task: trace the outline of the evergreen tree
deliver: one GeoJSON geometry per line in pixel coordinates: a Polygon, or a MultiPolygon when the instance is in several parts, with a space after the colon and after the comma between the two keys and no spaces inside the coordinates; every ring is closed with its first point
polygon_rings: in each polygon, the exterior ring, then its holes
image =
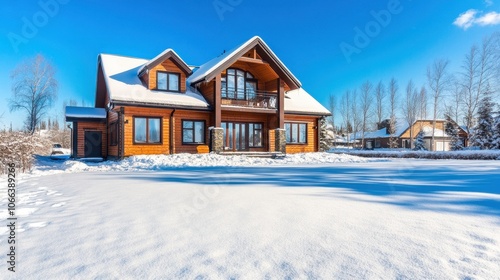
{"type": "Polygon", "coordinates": [[[494,119],[493,137],[493,148],[496,149],[500,149],[500,112],[499,110],[496,114],[495,121],[494,119]]]}
{"type": "Polygon", "coordinates": [[[427,150],[425,147],[424,138],[424,134],[423,130],[420,130],[416,137],[414,142],[414,146],[413,150],[420,151],[427,150]]]}
{"type": "Polygon", "coordinates": [[[459,134],[459,130],[460,132],[458,125],[453,121],[449,115],[445,115],[446,119],[445,129],[445,133],[450,136],[451,139],[450,144],[450,150],[454,151],[457,150],[462,150],[463,148],[463,142],[461,138],[460,140],[459,134]]]}
{"type": "Polygon", "coordinates": [[[481,149],[491,149],[493,146],[493,132],[494,120],[492,114],[494,105],[489,92],[485,92],[484,96],[480,103],[480,106],[478,110],[478,116],[477,125],[474,127],[472,136],[471,141],[472,146],[478,147],[481,149]]]}
{"type": "Polygon", "coordinates": [[[330,137],[326,123],[325,118],[321,118],[320,121],[320,151],[328,151],[330,147],[330,141],[331,141],[330,137]]]}

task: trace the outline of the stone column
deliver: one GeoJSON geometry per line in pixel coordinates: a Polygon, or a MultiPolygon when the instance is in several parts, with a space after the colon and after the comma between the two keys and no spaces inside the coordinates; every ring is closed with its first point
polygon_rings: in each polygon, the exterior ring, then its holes
{"type": "Polygon", "coordinates": [[[286,130],[284,129],[277,128],[276,130],[275,128],[275,150],[276,152],[280,152],[284,154],[286,153],[286,138],[285,134],[286,130]]]}
{"type": "Polygon", "coordinates": [[[223,129],[219,127],[215,127],[217,128],[211,128],[210,132],[211,134],[211,152],[217,153],[221,153],[223,150],[223,129]]]}

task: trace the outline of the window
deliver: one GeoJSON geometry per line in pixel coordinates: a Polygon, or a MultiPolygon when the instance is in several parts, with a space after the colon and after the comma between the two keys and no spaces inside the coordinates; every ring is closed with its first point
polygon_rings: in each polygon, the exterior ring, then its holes
{"type": "Polygon", "coordinates": [[[262,147],[262,124],[257,124],[252,123],[248,124],[249,128],[248,127],[249,135],[249,147],[262,147]]]}
{"type": "Polygon", "coordinates": [[[161,143],[161,118],[135,117],[134,120],[134,143],[139,144],[157,144],[161,143]]]}
{"type": "Polygon", "coordinates": [[[180,74],[176,73],[163,72],[159,71],[157,73],[157,88],[158,90],[171,91],[180,91],[180,74]]]}
{"type": "Polygon", "coordinates": [[[183,120],[182,123],[182,138],[183,144],[204,144],[205,142],[205,121],[201,121],[183,120]]]}
{"type": "Polygon", "coordinates": [[[307,142],[307,124],[303,123],[285,123],[286,137],[286,142],[292,144],[306,144],[307,142]]]}
{"type": "Polygon", "coordinates": [[[116,146],[118,142],[118,123],[116,122],[112,123],[111,123],[109,127],[109,140],[110,146],[116,146]]]}
{"type": "Polygon", "coordinates": [[[256,93],[257,89],[257,81],[252,74],[239,69],[229,68],[226,72],[225,76],[221,77],[222,92],[221,93],[223,98],[243,100],[247,100],[255,98],[256,93]]]}

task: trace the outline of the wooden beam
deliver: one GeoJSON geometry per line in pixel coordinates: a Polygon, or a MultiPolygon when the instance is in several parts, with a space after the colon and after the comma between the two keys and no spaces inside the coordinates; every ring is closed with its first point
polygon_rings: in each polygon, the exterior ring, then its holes
{"type": "Polygon", "coordinates": [[[214,126],[217,127],[221,127],[221,73],[220,73],[216,75],[215,80],[214,87],[215,85],[214,94],[215,92],[214,101],[214,126]]]}
{"type": "Polygon", "coordinates": [[[284,83],[279,77],[277,80],[278,100],[278,115],[277,113],[278,119],[278,124],[277,122],[278,128],[284,129],[284,102],[285,96],[284,87],[284,83]]]}
{"type": "Polygon", "coordinates": [[[251,63],[258,64],[267,64],[265,65],[270,64],[265,61],[264,61],[261,59],[245,57],[241,57],[237,60],[239,61],[251,63]]]}

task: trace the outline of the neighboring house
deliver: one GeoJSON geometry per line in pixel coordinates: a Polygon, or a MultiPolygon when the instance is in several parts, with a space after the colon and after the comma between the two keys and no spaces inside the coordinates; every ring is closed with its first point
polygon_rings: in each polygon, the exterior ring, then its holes
{"type": "Polygon", "coordinates": [[[253,37],[242,45],[196,68],[188,66],[173,50],[168,49],[151,60],[104,54],[99,55],[98,62],[95,108],[66,107],[66,120],[73,123],[73,157],[79,158],[88,157],[122,158],[127,156],[149,154],[249,152],[267,152],[290,153],[319,151],[319,119],[331,113],[303,89],[301,83],[280,60],[261,38],[253,37]]]}
{"type": "MultiPolygon", "coordinates": [[[[432,132],[433,120],[416,120],[410,128],[405,120],[397,120],[395,128],[393,130],[393,134],[397,142],[399,148],[410,148],[413,146],[410,141],[410,131],[412,132],[413,142],[415,139],[421,129],[424,133],[424,142],[427,150],[431,150],[432,132]]],[[[388,121],[384,121],[385,127],[373,132],[369,132],[365,133],[365,148],[371,149],[372,148],[389,148],[390,130],[388,121]]],[[[446,151],[450,150],[451,137],[445,133],[446,120],[436,120],[436,128],[434,132],[434,151],[446,151]]],[[[462,140],[465,147],[466,145],[467,133],[463,128],[459,127],[459,136],[462,140]]],[[[361,133],[358,133],[356,139],[361,139],[361,133]]]]}

